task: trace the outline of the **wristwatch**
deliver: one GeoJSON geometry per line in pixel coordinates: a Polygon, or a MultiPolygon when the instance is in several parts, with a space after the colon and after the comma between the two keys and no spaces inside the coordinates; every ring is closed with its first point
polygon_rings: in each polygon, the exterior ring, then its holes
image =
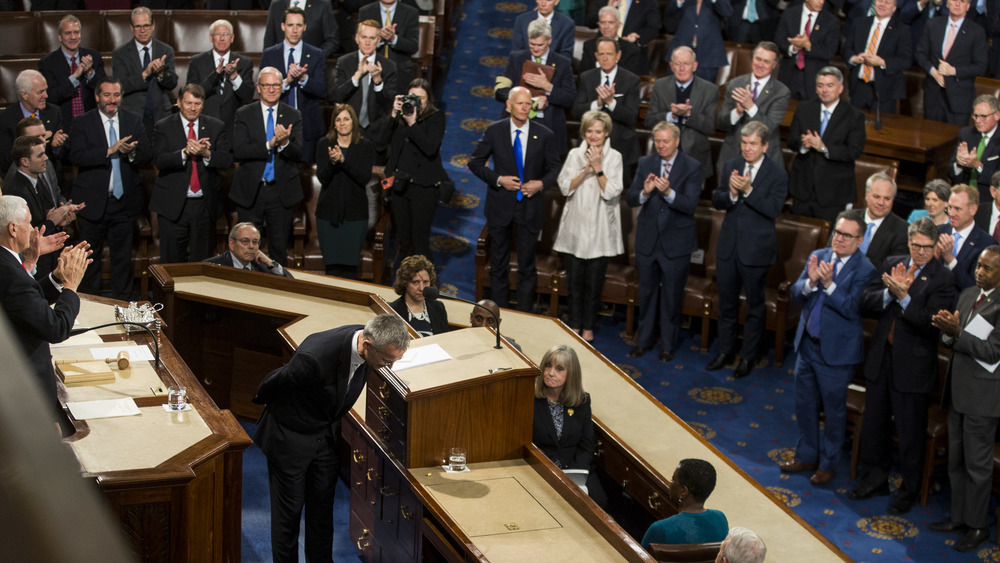
{"type": "Polygon", "coordinates": [[[603,171],[604,170],[597,172],[596,175],[598,177],[603,177],[605,175],[603,171]]]}

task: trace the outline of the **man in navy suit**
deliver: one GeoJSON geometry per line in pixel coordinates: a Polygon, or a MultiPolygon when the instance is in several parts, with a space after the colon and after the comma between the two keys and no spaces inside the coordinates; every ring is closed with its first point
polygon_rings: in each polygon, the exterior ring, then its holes
{"type": "Polygon", "coordinates": [[[606,112],[612,118],[611,147],[622,154],[623,164],[627,167],[634,166],[641,155],[635,125],[639,110],[639,77],[619,65],[621,54],[618,40],[606,37],[599,37],[597,43],[597,55],[599,67],[583,71],[580,75],[579,86],[572,109],[574,119],[580,119],[585,112],[593,110],[606,112]]]}
{"type": "Polygon", "coordinates": [[[824,0],[806,0],[802,3],[792,6],[785,10],[778,24],[774,39],[786,57],[781,62],[779,76],[779,80],[788,87],[793,99],[814,99],[817,93],[814,87],[818,70],[829,65],[832,58],[836,55],[840,42],[840,25],[836,16],[830,10],[823,10],[824,0]]]}
{"type": "Polygon", "coordinates": [[[894,17],[896,10],[896,0],[875,0],[875,15],[857,19],[848,27],[841,54],[849,66],[851,102],[853,106],[862,109],[874,108],[877,91],[880,111],[884,113],[897,113],[897,101],[906,97],[905,81],[902,72],[912,65],[912,44],[909,27],[894,17]]]}
{"type": "Polygon", "coordinates": [[[575,32],[575,23],[571,18],[554,10],[560,0],[536,0],[537,9],[526,12],[518,16],[515,20],[513,28],[512,52],[528,50],[530,37],[528,27],[530,23],[536,20],[543,20],[551,28],[550,37],[552,41],[552,50],[569,60],[573,60],[573,52],[575,32]]]}
{"type": "Polygon", "coordinates": [[[511,117],[493,123],[487,128],[472,153],[468,165],[470,171],[487,184],[485,212],[491,243],[491,268],[490,279],[493,300],[501,307],[507,307],[509,302],[509,275],[510,247],[515,226],[518,232],[517,250],[518,268],[517,296],[519,310],[529,311],[532,306],[537,277],[535,266],[535,247],[544,222],[544,191],[556,183],[561,165],[552,132],[543,125],[528,120],[532,104],[530,91],[523,87],[513,87],[506,103],[511,117]],[[493,168],[487,168],[486,163],[492,156],[493,168]]]}
{"type": "Polygon", "coordinates": [[[1000,118],[1000,102],[992,94],[983,94],[976,98],[973,107],[974,126],[965,126],[960,130],[956,151],[952,157],[948,169],[949,178],[953,184],[965,183],[980,190],[981,204],[991,201],[990,193],[984,187],[996,171],[1000,170],[1000,136],[995,135],[1000,118]]]}
{"type": "Polygon", "coordinates": [[[419,47],[419,11],[413,7],[395,0],[378,0],[362,7],[358,13],[358,21],[375,20],[382,24],[379,34],[380,43],[375,50],[396,64],[397,77],[396,84],[401,91],[406,91],[414,77],[412,58],[417,52],[419,47]]]}
{"type": "Polygon", "coordinates": [[[361,394],[370,373],[390,366],[401,358],[408,347],[410,338],[405,321],[393,314],[382,314],[361,325],[350,325],[315,333],[303,340],[287,364],[267,375],[260,384],[253,399],[253,403],[266,405],[253,438],[267,458],[271,514],[271,544],[273,561],[277,563],[298,563],[299,521],[305,508],[305,555],[309,562],[332,562],[333,544],[333,507],[339,471],[339,451],[340,423],[361,394]]]}
{"type": "Polygon", "coordinates": [[[123,91],[122,108],[140,115],[144,121],[144,131],[151,136],[154,123],[171,112],[171,106],[168,93],[176,87],[178,79],[176,72],[174,48],[154,38],[155,26],[150,9],[145,7],[137,7],[132,12],[130,18],[134,39],[116,48],[112,55],[112,67],[114,76],[121,82],[123,91]]]}
{"type": "Polygon", "coordinates": [[[18,74],[15,84],[20,102],[10,104],[0,112],[0,170],[5,171],[11,166],[11,148],[16,137],[17,124],[23,119],[31,117],[39,119],[45,127],[47,137],[53,150],[58,153],[68,137],[63,131],[62,114],[58,107],[47,104],[47,82],[43,75],[37,71],[29,69],[18,74]]]}
{"type": "Polygon", "coordinates": [[[979,194],[977,189],[964,184],[953,186],[948,203],[949,223],[939,226],[941,233],[937,243],[936,256],[953,273],[956,286],[959,291],[975,285],[975,271],[979,254],[987,247],[996,243],[986,231],[975,225],[974,219],[979,207],[979,194]]]}
{"type": "Polygon", "coordinates": [[[58,39],[61,47],[40,60],[37,66],[47,81],[49,101],[61,109],[63,123],[69,125],[73,118],[95,107],[94,88],[98,80],[105,75],[104,65],[101,53],[95,50],[81,47],[81,21],[75,16],[70,14],[63,17],[59,22],[58,39]]]}
{"type": "Polygon", "coordinates": [[[268,8],[268,14],[265,30],[263,45],[264,50],[281,42],[284,37],[282,26],[286,10],[290,7],[295,7],[303,10],[309,26],[304,32],[302,39],[308,44],[319,48],[322,52],[322,58],[330,58],[338,49],[338,25],[333,12],[333,6],[331,0],[272,0],[268,8]]]}
{"type": "Polygon", "coordinates": [[[200,84],[205,90],[203,114],[223,121],[231,139],[235,113],[238,108],[252,101],[254,93],[253,74],[253,63],[249,56],[232,52],[231,48],[234,38],[234,28],[228,20],[220,19],[212,23],[209,29],[212,48],[192,57],[188,67],[187,84],[200,84]]]}
{"type": "MultiPolygon", "coordinates": [[[[632,50],[636,52],[639,66],[633,70],[624,60],[621,64],[636,74],[648,74],[648,44],[659,35],[661,24],[659,5],[656,0],[609,0],[605,3],[595,1],[586,19],[587,27],[599,28],[602,35],[619,38],[623,43],[622,50],[624,59],[632,50]],[[606,30],[602,23],[610,20],[612,12],[614,16],[614,29],[606,30]]],[[[588,51],[586,41],[584,47],[584,60],[588,51]]],[[[581,66],[581,71],[591,66],[581,66]]]]}
{"type": "Polygon", "coordinates": [[[947,0],[949,18],[933,18],[927,24],[915,53],[915,64],[927,73],[924,84],[924,118],[967,126],[975,95],[975,78],[986,73],[988,60],[988,48],[984,29],[966,16],[970,6],[969,0],[947,0]]]}
{"type": "Polygon", "coordinates": [[[717,355],[705,368],[711,371],[719,369],[733,361],[735,355],[736,337],[741,288],[745,291],[747,304],[741,359],[734,373],[735,379],[747,376],[762,356],[761,342],[765,328],[765,283],[768,270],[777,259],[777,243],[775,220],[783,206],[787,191],[787,175],[782,167],[766,157],[768,129],[762,122],[754,121],[745,125],[741,131],[741,158],[731,160],[722,166],[719,187],[713,192],[713,207],[726,211],[716,249],[716,277],[719,289],[718,342],[717,355]]]}
{"type": "Polygon", "coordinates": [[[677,47],[686,46],[696,50],[699,63],[696,74],[707,81],[714,84],[717,78],[718,69],[729,64],[721,30],[733,12],[730,0],[713,0],[707,4],[693,0],[668,0],[664,12],[664,18],[668,20],[679,20],[678,28],[671,41],[666,59],[671,60],[670,55],[677,47]]]}
{"type": "Polygon", "coordinates": [[[291,7],[285,11],[285,20],[281,26],[284,33],[284,41],[265,49],[261,57],[261,67],[272,67],[284,70],[281,101],[300,112],[303,121],[302,142],[300,161],[306,163],[315,163],[316,141],[326,133],[323,113],[318,103],[326,97],[326,60],[321,50],[301,40],[306,27],[305,12],[300,8],[291,7]]]}
{"type": "Polygon", "coordinates": [[[108,241],[110,251],[112,295],[114,299],[129,300],[132,286],[132,244],[135,218],[144,208],[144,197],[138,165],[150,161],[152,150],[140,115],[119,108],[122,103],[122,85],[116,76],[105,76],[99,81],[96,94],[97,108],[74,119],[67,146],[69,162],[77,167],[77,175],[72,185],[71,200],[85,205],[77,214],[80,237],[87,241],[94,252],[94,261],[87,270],[81,285],[85,293],[99,294],[104,241],[108,241]]]}
{"type": "Polygon", "coordinates": [[[795,413],[799,430],[794,459],[779,462],[782,472],[815,471],[809,482],[816,486],[827,484],[833,477],[845,437],[847,387],[859,362],[863,359],[864,338],[862,325],[861,300],[865,289],[875,275],[875,268],[859,248],[864,237],[865,224],[859,211],[842,211],[837,218],[830,247],[814,251],[790,292],[792,299],[803,304],[795,338],[795,347],[798,354],[795,367],[796,389],[795,413]],[[825,429],[820,433],[819,412],[825,412],[825,429]]]}
{"type": "Polygon", "coordinates": [[[639,278],[640,300],[639,328],[635,347],[628,353],[629,357],[640,357],[653,347],[656,326],[659,322],[661,341],[660,361],[671,361],[674,355],[679,329],[681,308],[691,255],[697,247],[694,215],[703,182],[700,162],[678,151],[680,143],[680,130],[674,123],[661,122],[652,129],[656,153],[641,158],[633,183],[626,194],[626,201],[632,207],[641,207],[638,218],[636,241],[636,255],[639,278]]]}

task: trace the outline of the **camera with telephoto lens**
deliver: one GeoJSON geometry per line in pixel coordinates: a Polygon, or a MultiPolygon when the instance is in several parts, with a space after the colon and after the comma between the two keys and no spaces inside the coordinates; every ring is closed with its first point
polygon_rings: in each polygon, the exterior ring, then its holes
{"type": "Polygon", "coordinates": [[[402,100],[402,107],[399,115],[408,115],[413,114],[418,107],[420,107],[420,97],[414,94],[406,94],[401,96],[402,100]]]}

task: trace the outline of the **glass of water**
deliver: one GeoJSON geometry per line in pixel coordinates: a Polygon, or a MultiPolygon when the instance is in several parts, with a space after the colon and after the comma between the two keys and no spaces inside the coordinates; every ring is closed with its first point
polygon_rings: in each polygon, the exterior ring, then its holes
{"type": "Polygon", "coordinates": [[[172,410],[180,411],[185,409],[187,402],[187,391],[185,387],[179,386],[171,386],[168,390],[168,405],[171,411],[172,410]]]}
{"type": "Polygon", "coordinates": [[[460,447],[454,447],[449,450],[449,457],[448,459],[451,471],[466,471],[467,449],[460,447]]]}

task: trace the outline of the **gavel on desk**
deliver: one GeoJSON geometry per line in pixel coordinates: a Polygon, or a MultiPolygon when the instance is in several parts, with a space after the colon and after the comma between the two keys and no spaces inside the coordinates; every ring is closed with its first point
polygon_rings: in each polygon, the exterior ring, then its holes
{"type": "MultiPolygon", "coordinates": [[[[129,368],[130,358],[128,352],[123,350],[118,353],[117,356],[105,358],[105,363],[112,364],[117,364],[118,370],[123,370],[129,368]]],[[[71,360],[64,359],[60,360],[55,360],[55,365],[66,364],[72,364],[79,363],[83,361],[90,361],[88,360],[71,360]]]]}

